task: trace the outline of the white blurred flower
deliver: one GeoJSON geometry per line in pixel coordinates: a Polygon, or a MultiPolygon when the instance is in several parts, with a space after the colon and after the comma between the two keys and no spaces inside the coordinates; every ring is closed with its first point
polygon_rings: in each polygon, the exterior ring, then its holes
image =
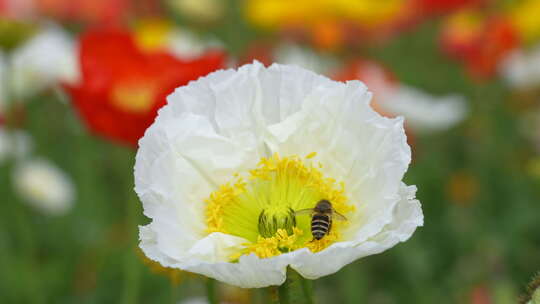
{"type": "Polygon", "coordinates": [[[377,96],[377,104],[382,111],[393,116],[404,116],[408,124],[415,132],[426,132],[446,130],[450,128],[464,120],[468,113],[468,109],[464,97],[457,95],[451,95],[440,97],[436,97],[429,94],[418,89],[404,85],[397,85],[399,86],[381,92],[380,98],[377,96]]]}
{"type": "Polygon", "coordinates": [[[30,154],[33,148],[33,140],[26,132],[18,130],[12,131],[7,131],[4,127],[0,126],[0,164],[7,160],[9,158],[16,160],[21,160],[27,158],[30,154]]]}
{"type": "Polygon", "coordinates": [[[11,58],[10,72],[10,87],[14,96],[19,97],[27,96],[47,87],[61,82],[72,83],[77,81],[78,77],[78,62],[75,43],[61,28],[55,25],[49,25],[21,46],[15,49],[11,58]]]}
{"type": "Polygon", "coordinates": [[[187,30],[181,30],[175,29],[170,32],[167,40],[168,44],[168,48],[171,53],[182,59],[186,60],[190,59],[194,59],[201,56],[210,49],[223,49],[223,44],[217,40],[212,38],[204,39],[187,30]]]}
{"type": "Polygon", "coordinates": [[[337,61],[332,58],[318,54],[311,49],[294,44],[286,43],[279,46],[274,50],[273,55],[276,63],[290,65],[294,65],[325,75],[337,65],[337,61]]]}
{"type": "Polygon", "coordinates": [[[208,301],[205,297],[191,297],[193,298],[188,298],[183,300],[177,303],[180,304],[206,304],[210,303],[208,301]]]}
{"type": "Polygon", "coordinates": [[[525,89],[540,86],[540,45],[539,45],[528,51],[520,49],[513,52],[501,63],[500,70],[503,77],[509,84],[510,86],[521,89],[525,89]]]}
{"type": "Polygon", "coordinates": [[[465,118],[468,113],[468,108],[466,103],[464,97],[455,94],[441,97],[436,97],[420,90],[397,82],[389,70],[385,69],[382,65],[376,62],[363,60],[350,63],[342,68],[334,77],[341,80],[346,79],[357,79],[363,81],[374,93],[374,108],[384,115],[393,116],[403,116],[407,122],[407,127],[412,128],[416,132],[424,132],[439,131],[450,128],[459,123],[465,118]]]}
{"type": "Polygon", "coordinates": [[[67,213],[72,207],[75,195],[75,190],[71,180],[65,173],[48,161],[41,159],[33,159],[19,162],[16,166],[13,172],[13,182],[16,192],[29,204],[45,213],[53,215],[61,215],[67,213]]]}
{"type": "Polygon", "coordinates": [[[405,185],[402,181],[411,159],[401,118],[393,119],[382,117],[369,106],[371,95],[359,81],[336,82],[298,67],[276,64],[266,68],[257,62],[234,70],[220,70],[176,90],[139,143],[135,168],[135,189],[143,204],[145,215],[153,220],[150,224],[140,227],[140,246],[147,256],[163,265],[205,275],[236,286],[249,288],[283,284],[288,265],[309,280],[334,273],[354,260],[383,251],[409,238],[418,226],[424,223],[420,204],[415,198],[416,187],[405,185]],[[346,221],[335,220],[329,233],[320,240],[313,240],[309,216],[295,215],[294,211],[314,207],[320,199],[328,199],[336,211],[346,216],[346,221]]]}

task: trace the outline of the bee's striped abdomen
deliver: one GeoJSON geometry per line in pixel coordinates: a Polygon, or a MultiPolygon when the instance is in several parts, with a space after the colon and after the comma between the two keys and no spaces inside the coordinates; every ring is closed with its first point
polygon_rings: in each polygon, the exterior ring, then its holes
{"type": "Polygon", "coordinates": [[[317,214],[312,217],[311,226],[312,236],[313,234],[314,239],[319,240],[325,236],[330,230],[331,226],[331,218],[327,215],[321,214],[317,214]]]}

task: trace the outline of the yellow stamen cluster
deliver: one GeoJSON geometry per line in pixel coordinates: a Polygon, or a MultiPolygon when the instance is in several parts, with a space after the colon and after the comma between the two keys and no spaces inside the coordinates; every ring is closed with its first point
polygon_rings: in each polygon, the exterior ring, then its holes
{"type": "Polygon", "coordinates": [[[228,183],[220,186],[219,190],[211,193],[210,198],[206,200],[207,205],[206,212],[208,232],[222,232],[227,233],[223,228],[223,214],[227,207],[228,207],[233,203],[235,198],[241,193],[245,191],[245,184],[242,179],[238,179],[232,186],[228,183]]]}
{"type": "Polygon", "coordinates": [[[330,233],[320,240],[313,240],[310,223],[312,218],[308,216],[294,216],[294,211],[312,208],[322,199],[330,200],[334,209],[340,213],[346,214],[354,210],[353,206],[346,204],[347,199],[344,194],[344,183],[338,183],[332,178],[324,177],[320,169],[322,165],[311,160],[317,153],[311,153],[304,158],[298,156],[280,157],[277,153],[268,158],[262,158],[257,167],[249,172],[245,180],[239,174],[235,175],[233,182],[222,185],[206,201],[206,213],[208,232],[222,232],[245,238],[248,242],[243,250],[232,257],[233,261],[244,254],[254,253],[261,258],[267,258],[305,247],[315,252],[322,250],[340,238],[340,230],[347,222],[334,221],[330,233]],[[288,220],[284,217],[293,215],[294,221],[288,220]]]}
{"type": "Polygon", "coordinates": [[[235,260],[244,254],[254,253],[258,256],[262,258],[267,258],[275,256],[285,252],[289,252],[301,248],[297,243],[298,238],[303,235],[303,231],[295,227],[293,228],[293,232],[290,236],[285,229],[279,229],[274,237],[266,238],[259,236],[257,242],[253,244],[246,244],[246,248],[242,251],[237,253],[231,257],[234,261],[235,260]]]}

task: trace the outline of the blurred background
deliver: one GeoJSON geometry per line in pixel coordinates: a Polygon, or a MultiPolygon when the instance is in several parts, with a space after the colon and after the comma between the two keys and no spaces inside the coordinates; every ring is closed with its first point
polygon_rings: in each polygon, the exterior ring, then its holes
{"type": "MultiPolygon", "coordinates": [[[[173,89],[212,71],[257,60],[267,65],[275,62],[299,65],[340,81],[362,79],[374,93],[373,107],[385,116],[405,116],[408,139],[413,151],[413,161],[404,181],[417,185],[426,223],[408,241],[384,253],[354,262],[335,274],[315,281],[315,293],[320,303],[516,303],[533,274],[540,268],[540,0],[237,0],[0,0],[0,303],[205,303],[205,277],[164,268],[144,258],[137,246],[138,225],[148,223],[133,189],[133,168],[137,142],[173,89]]],[[[267,290],[245,290],[219,284],[219,297],[225,303],[267,303],[267,290]]]]}

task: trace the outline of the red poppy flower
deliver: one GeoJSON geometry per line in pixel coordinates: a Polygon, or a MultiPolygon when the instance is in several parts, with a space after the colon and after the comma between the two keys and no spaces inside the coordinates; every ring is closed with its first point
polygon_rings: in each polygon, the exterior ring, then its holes
{"type": "Polygon", "coordinates": [[[467,59],[467,67],[470,74],[476,77],[485,78],[495,75],[499,64],[502,59],[506,58],[507,55],[519,45],[519,41],[518,34],[513,26],[508,20],[501,18],[496,18],[489,21],[486,25],[484,33],[477,42],[478,47],[474,49],[472,53],[467,59]]]}
{"type": "Polygon", "coordinates": [[[448,19],[443,28],[441,35],[441,44],[443,51],[451,57],[464,63],[469,73],[476,79],[484,79],[493,76],[496,72],[499,62],[511,51],[519,45],[519,38],[516,30],[510,22],[505,17],[487,17],[472,11],[465,11],[454,15],[448,19]]]}
{"type": "Polygon", "coordinates": [[[80,50],[81,80],[78,85],[66,87],[79,114],[93,132],[114,140],[136,146],[138,140],[153,121],[159,108],[166,103],[166,97],[176,88],[222,67],[224,62],[224,53],[216,51],[210,51],[198,58],[190,60],[183,60],[165,52],[159,51],[147,53],[137,46],[131,33],[120,30],[103,30],[88,32],[80,38],[80,50]]]}
{"type": "Polygon", "coordinates": [[[456,13],[448,17],[443,24],[440,36],[440,42],[443,52],[449,56],[457,60],[464,60],[474,52],[474,49],[478,47],[477,42],[483,34],[485,23],[485,17],[475,11],[465,10],[456,13]]]}

